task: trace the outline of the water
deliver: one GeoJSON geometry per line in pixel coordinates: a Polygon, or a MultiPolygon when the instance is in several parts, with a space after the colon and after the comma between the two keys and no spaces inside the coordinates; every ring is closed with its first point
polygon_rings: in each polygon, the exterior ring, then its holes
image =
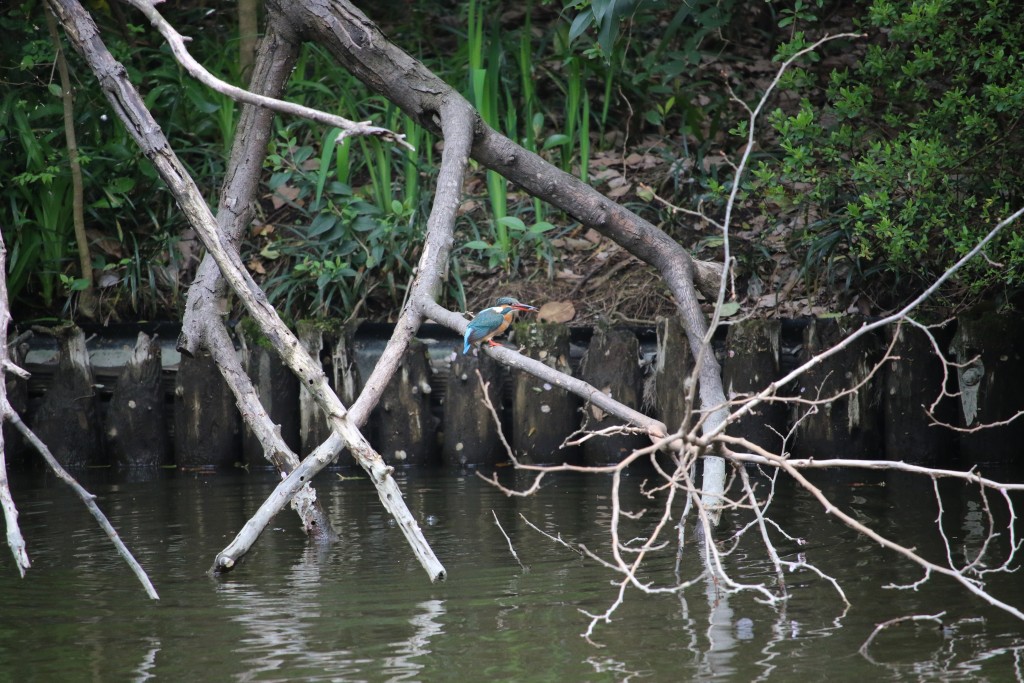
{"type": "MultiPolygon", "coordinates": [[[[369,482],[324,472],[316,484],[343,539],[326,550],[307,545],[292,512],[281,513],[238,569],[218,579],[205,574],[213,560],[275,484],[271,473],[200,475],[165,471],[148,481],[119,481],[101,471],[83,479],[152,579],[162,599],[152,602],[70,490],[50,477],[20,475],[11,480],[33,566],[21,580],[5,546],[0,554],[0,682],[195,680],[282,681],[774,681],[1021,680],[1024,624],[982,603],[948,579],[937,578],[917,591],[883,590],[882,585],[919,579],[921,571],[820,514],[811,497],[786,485],[779,488],[775,519],[802,542],[776,539],[785,560],[802,554],[838,580],[853,604],[847,611],[831,586],[807,573],[789,575],[790,600],[782,610],[759,604],[750,593],[720,596],[701,581],[681,595],[646,596],[632,589],[609,623],[596,626],[593,645],[581,637],[590,620],[579,610],[603,613],[617,597],[613,573],[529,528],[520,513],[543,530],[607,555],[610,481],[607,477],[559,476],[530,500],[508,498],[470,474],[399,474],[408,502],[449,573],[448,581],[432,586],[383,511],[369,482]],[[944,611],[943,629],[930,622],[906,623],[880,634],[866,658],[857,652],[877,624],[896,617],[944,611]],[[503,529],[526,569],[512,556],[503,529]]],[[[936,510],[930,484],[893,476],[856,479],[831,475],[818,480],[843,508],[889,535],[916,534],[918,549],[934,559],[945,555],[934,534],[936,510]]],[[[977,544],[984,515],[974,496],[947,486],[945,527],[956,548],[977,544]]],[[[730,572],[739,581],[761,580],[773,572],[751,536],[729,559],[730,572]]],[[[1014,605],[1024,605],[1024,579],[1017,575],[991,581],[994,592],[1014,605]]],[[[674,549],[654,557],[646,576],[663,584],[673,580],[674,549]]],[[[625,505],[655,511],[656,503],[637,494],[644,475],[627,477],[625,505]]],[[[747,520],[743,512],[727,514],[722,534],[747,520]]],[[[697,566],[691,557],[685,568],[690,577],[697,566]]],[[[627,524],[624,534],[640,532],[639,525],[627,524]]]]}

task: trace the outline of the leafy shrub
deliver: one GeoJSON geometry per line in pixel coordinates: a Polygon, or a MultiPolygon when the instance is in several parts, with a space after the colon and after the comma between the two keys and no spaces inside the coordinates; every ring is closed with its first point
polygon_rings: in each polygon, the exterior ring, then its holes
{"type": "MultiPolygon", "coordinates": [[[[769,201],[815,213],[821,219],[807,226],[805,246],[831,240],[833,254],[898,276],[930,279],[941,273],[1024,200],[1024,168],[1018,160],[1024,155],[1024,138],[1018,133],[1024,102],[1024,14],[1012,3],[977,0],[873,0],[861,16],[868,34],[867,47],[855,65],[832,69],[820,101],[803,100],[796,111],[775,110],[770,119],[781,152],[774,160],[762,163],[753,176],[769,201]]],[[[1014,287],[1024,283],[1024,237],[1011,227],[987,254],[988,261],[976,259],[960,276],[959,285],[980,294],[1000,285],[1014,287]]],[[[792,83],[808,74],[797,72],[792,83]]]]}
{"type": "MultiPolygon", "coordinates": [[[[77,274],[71,207],[71,177],[65,138],[60,88],[54,78],[55,49],[45,30],[26,33],[25,27],[44,24],[45,3],[34,0],[6,4],[0,12],[0,31],[16,39],[0,43],[0,62],[5,89],[0,100],[0,218],[8,251],[8,286],[13,306],[45,314],[68,313],[70,296],[84,284],[77,274]]],[[[74,83],[74,122],[83,177],[86,227],[101,300],[109,311],[143,317],[168,315],[181,306],[183,288],[195,263],[179,246],[188,225],[153,167],[127,133],[87,67],[64,40],[64,51],[74,83]]],[[[108,7],[97,6],[93,12],[110,50],[125,65],[133,82],[138,84],[172,145],[212,195],[224,170],[223,151],[233,132],[236,107],[228,100],[216,96],[187,76],[172,58],[161,37],[151,29],[119,22],[108,7]]],[[[224,50],[223,31],[206,30],[217,18],[206,19],[206,9],[184,9],[170,17],[176,23],[188,25],[204,40],[197,40],[192,52],[217,73],[230,73],[230,50],[224,50]]]]}

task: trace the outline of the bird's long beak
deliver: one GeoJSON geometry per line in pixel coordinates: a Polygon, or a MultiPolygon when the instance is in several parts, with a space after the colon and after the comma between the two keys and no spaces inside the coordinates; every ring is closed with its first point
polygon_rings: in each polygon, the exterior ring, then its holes
{"type": "Polygon", "coordinates": [[[517,303],[512,305],[513,310],[522,311],[528,312],[533,311],[538,311],[539,309],[533,306],[526,304],[521,303],[517,303]]]}

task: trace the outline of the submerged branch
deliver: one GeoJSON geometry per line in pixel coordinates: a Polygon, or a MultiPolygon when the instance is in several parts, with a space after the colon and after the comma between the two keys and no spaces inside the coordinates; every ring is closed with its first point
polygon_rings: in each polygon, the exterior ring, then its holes
{"type": "Polygon", "coordinates": [[[432,581],[445,576],[444,568],[437,559],[407,507],[389,468],[347,417],[347,410],[330,388],[322,367],[304,351],[294,334],[287,328],[242,264],[237,252],[223,244],[214,218],[194,180],[175,154],[138,93],[128,80],[124,67],[115,60],[104,45],[92,20],[76,0],[50,0],[50,5],[64,27],[71,41],[97,76],[105,93],[130,134],[150,158],[180,207],[216,262],[223,276],[283,360],[296,374],[313,396],[327,417],[331,428],[340,435],[360,465],[367,471],[379,494],[383,504],[396,521],[432,581]]]}
{"type": "MultiPolygon", "coordinates": [[[[348,413],[348,420],[357,425],[365,422],[404,354],[410,340],[422,322],[421,306],[432,298],[440,283],[440,275],[450,252],[455,215],[461,199],[461,193],[472,130],[472,120],[469,111],[456,102],[449,106],[442,106],[439,111],[443,125],[449,133],[442,157],[437,190],[428,223],[426,240],[417,269],[417,276],[411,284],[409,302],[403,311],[392,337],[359,396],[348,413]]],[[[284,479],[250,519],[229,546],[219,554],[214,566],[225,570],[233,566],[235,559],[245,552],[265,526],[295,493],[333,460],[342,442],[335,432],[284,479]]]]}
{"type": "MultiPolygon", "coordinates": [[[[31,565],[24,540],[18,522],[18,512],[10,490],[7,476],[6,451],[2,429],[0,429],[0,506],[3,510],[6,529],[6,540],[22,578],[31,565]]],[[[7,397],[7,385],[5,373],[17,370],[24,372],[8,359],[8,350],[7,333],[11,317],[8,300],[6,278],[0,276],[0,428],[15,412],[7,397]]],[[[6,246],[2,234],[0,234],[0,273],[7,273],[6,256],[6,246]]]]}
{"type": "Polygon", "coordinates": [[[47,446],[27,426],[13,410],[7,414],[7,419],[40,454],[57,477],[70,486],[83,502],[144,587],[149,597],[158,600],[159,596],[145,572],[122,541],[116,531],[95,502],[95,496],[82,487],[56,460],[47,446]]]}
{"type": "MultiPolygon", "coordinates": [[[[208,253],[204,258],[189,293],[178,348],[184,353],[194,355],[200,347],[206,348],[234,396],[240,412],[263,448],[266,459],[285,477],[298,466],[300,459],[287,444],[263,407],[251,380],[242,367],[220,312],[227,306],[224,281],[214,259],[208,253]]],[[[242,110],[220,196],[217,217],[217,229],[224,243],[236,249],[252,214],[274,117],[271,111],[253,106],[245,106],[242,110]]],[[[287,83],[298,55],[298,48],[281,37],[276,23],[271,16],[253,68],[252,87],[259,92],[280,94],[287,83]]],[[[308,536],[316,542],[330,542],[337,536],[312,486],[307,481],[290,499],[308,536]]],[[[256,540],[264,527],[260,526],[231,556],[218,558],[213,567],[222,571],[233,566],[256,540]]],[[[336,456],[341,444],[331,453],[336,456]]]]}

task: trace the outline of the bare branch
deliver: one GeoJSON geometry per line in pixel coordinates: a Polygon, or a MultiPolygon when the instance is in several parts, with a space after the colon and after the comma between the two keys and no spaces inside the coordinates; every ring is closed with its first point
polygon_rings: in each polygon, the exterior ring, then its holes
{"type": "Polygon", "coordinates": [[[289,102],[260,95],[232,85],[214,76],[190,55],[185,46],[186,39],[173,28],[154,8],[163,0],[125,0],[143,13],[164,37],[176,59],[191,76],[208,87],[237,101],[296,116],[341,129],[335,142],[341,142],[345,137],[366,135],[380,137],[391,141],[407,149],[413,149],[404,136],[384,128],[374,126],[369,122],[357,122],[289,102]]]}
{"type": "Polygon", "coordinates": [[[418,524],[407,508],[390,469],[366,441],[354,423],[347,418],[347,410],[330,388],[321,366],[306,354],[293,333],[287,328],[242,264],[237,251],[224,245],[213,216],[195,182],[175,154],[139,95],[127,79],[124,68],[114,60],[99,38],[95,25],[76,0],[50,0],[50,6],[61,21],[71,41],[100,79],[103,89],[129,132],[150,158],[192,226],[199,235],[224,277],[285,363],[293,370],[317,401],[333,430],[346,444],[359,464],[367,471],[379,494],[382,503],[395,519],[413,551],[432,581],[445,577],[445,570],[424,538],[418,524]]]}
{"type": "Polygon", "coordinates": [[[943,624],[942,619],[947,612],[943,611],[939,613],[931,615],[913,615],[901,617],[878,624],[869,636],[861,646],[859,651],[862,656],[873,664],[879,664],[869,655],[869,649],[874,640],[882,631],[905,622],[929,621],[933,621],[937,623],[940,628],[943,624]]]}
{"type": "Polygon", "coordinates": [[[521,569],[525,572],[529,571],[527,567],[523,564],[515,550],[510,538],[508,536],[502,527],[494,510],[492,508],[492,513],[496,525],[506,540],[508,544],[510,552],[519,565],[521,569]]]}
{"type": "Polygon", "coordinates": [[[121,540],[116,531],[95,502],[95,496],[82,487],[56,460],[45,443],[41,441],[13,410],[7,412],[9,405],[4,407],[6,418],[29,442],[40,454],[57,477],[70,486],[83,502],[141,583],[151,599],[160,599],[148,576],[121,540]]]}
{"type": "MultiPolygon", "coordinates": [[[[0,429],[0,506],[3,510],[6,529],[6,541],[12,553],[19,572],[22,578],[31,564],[18,521],[18,512],[10,490],[7,476],[6,447],[2,431],[0,429]]],[[[6,277],[0,277],[0,427],[15,413],[7,398],[6,372],[13,372],[26,379],[28,374],[9,361],[7,335],[11,317],[7,293],[6,277]]],[[[2,234],[0,234],[0,273],[7,274],[6,247],[2,234]]]]}

